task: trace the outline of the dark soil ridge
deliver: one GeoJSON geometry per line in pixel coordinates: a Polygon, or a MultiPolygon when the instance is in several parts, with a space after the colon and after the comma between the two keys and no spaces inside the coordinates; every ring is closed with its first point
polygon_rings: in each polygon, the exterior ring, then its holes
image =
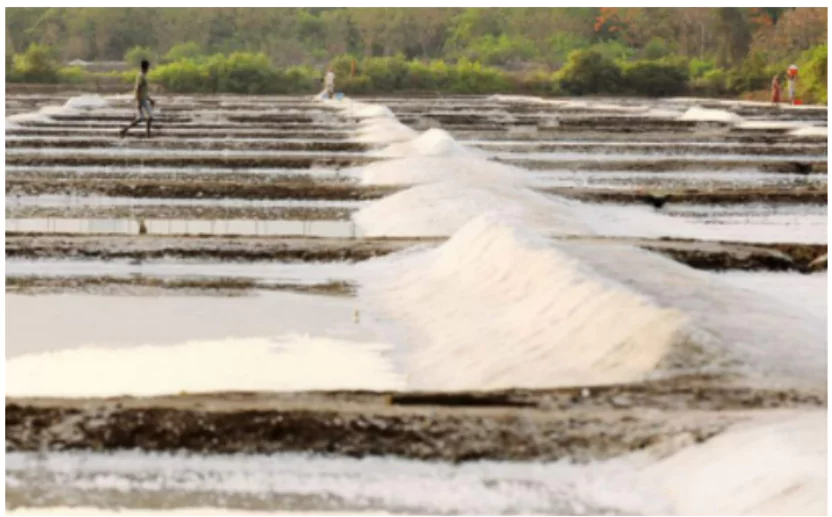
{"type": "MultiPolygon", "coordinates": [[[[194,138],[184,138],[158,137],[149,139],[135,138],[120,140],[113,138],[112,131],[103,138],[98,135],[86,139],[68,138],[69,131],[55,138],[39,140],[32,138],[6,140],[6,148],[149,148],[217,150],[268,150],[291,151],[342,152],[348,151],[361,152],[371,148],[368,144],[348,140],[334,141],[309,141],[271,139],[258,141],[244,140],[228,142],[223,140],[207,141],[194,138]]],[[[792,147],[745,147],[714,144],[710,145],[687,145],[683,143],[663,145],[610,146],[601,144],[541,143],[539,145],[527,146],[498,145],[474,146],[493,152],[511,152],[519,154],[527,152],[583,152],[599,154],[630,154],[661,153],[661,157],[672,157],[676,154],[688,154],[705,155],[716,154],[770,156],[795,155],[802,159],[819,159],[827,157],[828,149],[826,144],[797,143],[792,147]]]]}
{"type": "Polygon", "coordinates": [[[659,144],[633,142],[634,145],[627,145],[611,146],[596,142],[574,143],[566,143],[542,141],[533,145],[526,145],[520,146],[508,144],[475,146],[490,152],[534,153],[543,152],[583,152],[599,154],[633,154],[660,153],[662,157],[673,158],[675,154],[687,154],[706,155],[717,154],[765,156],[798,155],[802,158],[826,158],[828,154],[828,147],[826,142],[813,143],[796,143],[788,147],[728,145],[713,143],[705,143],[694,145],[676,141],[659,144]]]}
{"type": "MultiPolygon", "coordinates": [[[[31,234],[6,232],[6,257],[27,259],[48,258],[124,259],[147,260],[166,258],[241,261],[323,262],[338,261],[356,262],[382,256],[416,246],[431,246],[441,244],[446,239],[438,238],[339,238],[287,237],[179,236],[121,236],[61,234],[31,234]]],[[[564,239],[602,243],[634,245],[663,255],[697,269],[716,271],[728,270],[814,272],[826,270],[826,260],[810,265],[817,259],[827,254],[827,246],[818,244],[764,244],[655,239],[574,237],[564,239]]]]}
{"type": "MultiPolygon", "coordinates": [[[[588,129],[584,131],[561,131],[557,133],[538,130],[527,132],[518,133],[524,140],[536,142],[548,142],[560,140],[592,143],[603,142],[670,142],[688,143],[693,140],[698,142],[762,144],[815,144],[827,142],[827,138],[814,136],[773,135],[762,133],[710,131],[701,131],[694,133],[676,133],[652,131],[640,133],[636,136],[622,131],[611,132],[593,131],[588,129]]],[[[474,131],[462,128],[454,136],[459,139],[465,139],[474,136],[479,139],[490,141],[495,141],[511,139],[513,135],[511,128],[493,131],[474,131]]]]}
{"type": "Polygon", "coordinates": [[[6,219],[21,218],[58,218],[93,219],[132,219],[143,220],[166,219],[210,220],[215,221],[248,219],[254,221],[338,221],[348,220],[356,208],[301,206],[277,207],[270,206],[258,207],[236,206],[230,207],[219,205],[213,206],[163,205],[145,206],[141,205],[131,206],[116,205],[112,206],[83,205],[58,207],[31,205],[16,206],[7,202],[5,211],[6,219]]]}
{"type": "Polygon", "coordinates": [[[496,161],[533,170],[563,169],[568,170],[597,172],[610,171],[657,172],[679,171],[704,172],[748,170],[768,173],[827,174],[827,161],[814,159],[786,160],[769,159],[763,160],[723,160],[658,158],[650,160],[646,159],[596,160],[587,159],[569,160],[559,160],[555,158],[548,160],[508,159],[495,158],[496,161]]]}
{"type": "Polygon", "coordinates": [[[356,154],[344,155],[333,154],[323,155],[290,155],[268,154],[251,156],[237,155],[220,155],[210,156],[190,155],[171,156],[163,154],[155,155],[80,155],[18,154],[5,154],[6,165],[33,166],[127,166],[196,167],[269,168],[304,169],[317,168],[328,168],[339,169],[372,163],[380,158],[356,154]]]}
{"type": "Polygon", "coordinates": [[[193,236],[101,236],[67,235],[35,235],[6,233],[6,258],[53,258],[66,257],[108,260],[117,259],[151,260],[164,258],[243,261],[323,262],[344,261],[356,262],[382,256],[414,246],[436,244],[444,239],[401,239],[282,237],[277,238],[261,237],[193,236]]]}
{"type": "MultiPolygon", "coordinates": [[[[183,199],[298,200],[374,200],[408,188],[406,185],[363,185],[341,178],[318,179],[310,175],[279,176],[252,173],[174,174],[125,173],[53,173],[41,170],[11,173],[6,174],[6,195],[62,194],[67,195],[99,195],[115,197],[183,199]]],[[[639,204],[644,203],[660,208],[667,203],[688,204],[712,204],[783,203],[828,204],[828,187],[826,182],[801,186],[792,186],[721,188],[648,189],[596,189],[576,187],[540,187],[537,191],[585,201],[639,204]]]]}
{"type": "Polygon", "coordinates": [[[366,200],[377,199],[397,191],[399,187],[377,186],[362,186],[346,183],[295,180],[258,183],[224,182],[210,182],[196,183],[187,180],[169,181],[146,180],[80,179],[12,179],[6,178],[6,195],[69,194],[94,194],[115,197],[185,199],[225,199],[230,198],[256,200],[303,199],[316,200],[366,200]]]}
{"type": "Polygon", "coordinates": [[[356,286],[342,281],[332,281],[318,284],[272,283],[259,282],[251,279],[230,277],[210,278],[164,278],[142,275],[134,275],[129,277],[105,276],[6,276],[6,293],[35,295],[78,292],[106,294],[158,296],[170,293],[185,294],[236,296],[252,294],[256,291],[284,291],[308,294],[319,294],[333,296],[354,296],[356,286]]]}
{"type": "MultiPolygon", "coordinates": [[[[273,123],[282,124],[286,123],[307,124],[319,123],[322,116],[330,116],[334,119],[338,116],[334,113],[327,115],[319,112],[318,116],[295,114],[266,113],[249,115],[231,114],[224,113],[221,107],[217,112],[212,112],[208,115],[222,122],[239,123],[273,123]]],[[[129,121],[134,117],[134,113],[126,111],[122,113],[104,113],[94,112],[83,114],[58,114],[50,115],[50,119],[60,122],[80,122],[89,123],[100,122],[115,123],[129,121]]],[[[157,117],[160,124],[187,123],[200,120],[200,115],[194,116],[195,113],[203,113],[198,111],[187,114],[181,114],[186,112],[180,111],[175,115],[170,115],[168,109],[164,109],[163,114],[157,117]]]]}
{"type": "Polygon", "coordinates": [[[658,189],[648,193],[642,189],[625,190],[576,188],[552,188],[538,189],[545,192],[583,201],[625,203],[643,203],[659,208],[668,203],[685,204],[746,204],[750,203],[791,204],[797,203],[826,205],[828,201],[828,192],[827,183],[802,186],[745,188],[685,189],[666,190],[658,189]]]}
{"type": "Polygon", "coordinates": [[[114,138],[110,134],[110,138],[60,139],[41,140],[33,139],[6,139],[6,148],[73,148],[166,149],[231,150],[274,151],[346,152],[362,152],[369,149],[368,145],[357,142],[343,140],[339,141],[316,141],[312,140],[304,141],[293,140],[229,141],[222,140],[210,141],[195,139],[175,139],[167,137],[160,138],[119,140],[114,138]]]}
{"type": "Polygon", "coordinates": [[[415,459],[459,462],[485,459],[500,460],[599,460],[653,447],[679,447],[681,442],[703,442],[732,425],[771,408],[826,408],[825,390],[763,389],[691,376],[626,385],[540,390],[513,390],[494,392],[432,393],[314,392],[288,393],[214,393],[145,398],[124,397],[107,399],[40,399],[6,398],[6,451],[81,450],[109,451],[135,449],[149,452],[238,453],[305,452],[359,457],[389,455],[415,459]]]}
{"type": "MultiPolygon", "coordinates": [[[[355,125],[341,121],[309,123],[303,122],[264,123],[258,124],[251,123],[215,122],[168,122],[163,119],[159,123],[154,122],[153,127],[161,131],[181,129],[206,130],[215,130],[219,131],[240,129],[265,130],[298,130],[303,129],[308,131],[315,130],[355,130],[355,125]]],[[[79,129],[86,129],[111,128],[117,134],[118,129],[132,120],[128,117],[119,121],[105,122],[67,122],[45,121],[21,121],[16,123],[20,126],[30,128],[79,129]]],[[[140,129],[136,128],[132,132],[139,133],[140,129]]]]}
{"type": "MultiPolygon", "coordinates": [[[[266,140],[291,138],[318,139],[348,139],[356,136],[352,132],[343,130],[321,131],[290,129],[265,130],[235,129],[202,130],[184,130],[168,129],[162,132],[155,128],[154,137],[210,138],[243,139],[262,139],[266,140]]],[[[105,129],[90,131],[88,127],[82,131],[41,129],[29,127],[19,127],[5,130],[7,135],[17,135],[51,137],[89,136],[99,138],[108,138],[117,139],[117,128],[105,129]]],[[[137,130],[127,137],[123,142],[130,142],[144,139],[137,130]]]]}

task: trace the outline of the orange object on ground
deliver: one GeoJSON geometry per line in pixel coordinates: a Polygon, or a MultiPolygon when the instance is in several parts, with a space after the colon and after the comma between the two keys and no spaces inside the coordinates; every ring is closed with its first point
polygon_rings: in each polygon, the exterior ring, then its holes
{"type": "Polygon", "coordinates": [[[794,101],[794,105],[802,105],[802,101],[798,99],[795,99],[794,101]]]}

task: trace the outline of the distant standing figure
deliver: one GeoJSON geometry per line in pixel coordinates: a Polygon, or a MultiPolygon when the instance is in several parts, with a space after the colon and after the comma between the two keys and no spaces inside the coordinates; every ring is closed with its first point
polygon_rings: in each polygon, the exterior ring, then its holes
{"type": "Polygon", "coordinates": [[[771,97],[772,103],[776,104],[780,102],[781,92],[781,87],[779,81],[778,76],[775,75],[772,80],[771,87],[771,97]]]}
{"type": "Polygon", "coordinates": [[[799,71],[797,65],[791,65],[787,70],[787,78],[788,88],[789,102],[794,103],[796,99],[796,84],[799,71]]]}
{"type": "Polygon", "coordinates": [[[146,59],[141,61],[141,72],[137,75],[134,90],[135,99],[137,104],[138,117],[120,131],[120,137],[124,137],[130,129],[145,120],[146,113],[146,134],[149,139],[151,135],[151,127],[153,115],[151,107],[155,107],[155,101],[149,96],[149,87],[147,78],[147,74],[149,67],[149,63],[146,59]]]}
{"type": "Polygon", "coordinates": [[[331,68],[329,68],[326,74],[324,82],[325,84],[325,90],[328,98],[332,99],[334,96],[335,85],[334,84],[335,78],[335,74],[333,73],[331,68]]]}

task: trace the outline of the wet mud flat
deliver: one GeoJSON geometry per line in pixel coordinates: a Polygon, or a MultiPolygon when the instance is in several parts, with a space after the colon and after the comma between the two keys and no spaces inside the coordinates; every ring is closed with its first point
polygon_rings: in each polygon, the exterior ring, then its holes
{"type": "Polygon", "coordinates": [[[134,275],[129,277],[111,276],[6,276],[6,293],[34,295],[73,293],[155,297],[167,295],[222,296],[226,297],[243,296],[251,296],[263,291],[277,291],[334,296],[354,296],[355,286],[345,281],[333,281],[313,284],[261,282],[251,279],[231,277],[225,278],[165,278],[143,275],[134,275]]]}
{"type": "MultiPolygon", "coordinates": [[[[167,236],[81,235],[42,234],[6,232],[6,258],[34,259],[49,258],[80,258],[106,260],[121,259],[148,260],[165,258],[241,261],[320,262],[348,261],[358,262],[415,247],[429,247],[441,244],[444,238],[365,238],[297,237],[167,236]]],[[[826,261],[817,261],[827,254],[827,246],[820,244],[794,244],[790,243],[758,244],[670,239],[607,238],[600,237],[573,237],[559,239],[604,244],[628,244],[661,254],[697,269],[720,271],[724,270],[809,272],[826,270],[826,261]]]]}
{"type": "Polygon", "coordinates": [[[124,397],[100,399],[40,398],[6,398],[6,451],[78,450],[107,451],[136,449],[147,452],[242,453],[304,452],[359,457],[384,455],[415,459],[458,462],[484,459],[503,460],[597,460],[651,448],[670,449],[708,440],[731,425],[772,409],[827,408],[825,388],[760,388],[725,379],[687,376],[623,385],[537,390],[441,393],[409,392],[330,392],[181,394],[161,397],[124,397]]]}

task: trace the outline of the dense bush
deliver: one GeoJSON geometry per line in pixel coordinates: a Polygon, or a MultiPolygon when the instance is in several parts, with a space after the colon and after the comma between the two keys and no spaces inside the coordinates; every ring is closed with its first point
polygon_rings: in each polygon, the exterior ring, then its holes
{"type": "Polygon", "coordinates": [[[167,63],[175,62],[183,60],[197,60],[202,57],[202,52],[199,44],[195,42],[186,42],[172,46],[162,58],[162,62],[167,63]]]}
{"type": "Polygon", "coordinates": [[[63,67],[58,70],[58,82],[69,84],[81,84],[89,80],[90,75],[83,67],[72,66],[74,67],[63,67]]]}
{"type": "Polygon", "coordinates": [[[808,101],[827,104],[827,45],[820,45],[809,50],[802,56],[801,61],[806,62],[801,71],[801,81],[803,85],[802,89],[808,101]]]}
{"type": "Polygon", "coordinates": [[[649,60],[657,60],[665,57],[671,54],[672,50],[670,44],[662,38],[654,35],[645,45],[642,51],[642,58],[649,60]]]}
{"type": "Polygon", "coordinates": [[[778,71],[780,76],[786,69],[778,70],[771,67],[764,57],[758,54],[752,54],[744,61],[740,67],[731,69],[727,77],[727,89],[734,93],[760,90],[769,88],[773,77],[778,71]]]}
{"type": "Polygon", "coordinates": [[[704,73],[703,76],[692,80],[691,89],[695,95],[709,97],[721,97],[729,94],[728,83],[728,75],[724,69],[713,69],[704,73]]]}
{"type": "Polygon", "coordinates": [[[568,94],[577,95],[608,94],[616,93],[622,91],[622,71],[618,64],[611,59],[594,50],[578,50],[570,54],[566,65],[557,72],[555,78],[560,90],[568,94]]]}
{"type": "Polygon", "coordinates": [[[709,72],[715,69],[715,64],[713,60],[703,60],[698,58],[694,58],[689,61],[688,70],[688,74],[691,79],[696,79],[704,77],[709,72]]]}
{"type": "Polygon", "coordinates": [[[156,57],[154,51],[148,47],[136,46],[131,48],[125,53],[124,60],[132,66],[138,68],[140,65],[141,61],[146,59],[152,63],[156,57]]]}
{"type": "Polygon", "coordinates": [[[11,67],[11,79],[17,81],[39,83],[57,83],[59,80],[59,66],[54,57],[52,50],[48,46],[32,43],[25,52],[13,56],[11,67]]]}
{"type": "Polygon", "coordinates": [[[679,95],[686,92],[688,83],[688,75],[686,63],[674,62],[663,60],[645,60],[625,64],[622,75],[625,92],[633,95],[655,97],[679,95]]]}
{"type": "MultiPolygon", "coordinates": [[[[713,60],[686,59],[670,55],[657,59],[629,61],[620,57],[626,53],[620,43],[611,42],[570,53],[565,65],[555,73],[543,69],[522,73],[512,73],[464,58],[454,63],[437,60],[407,60],[403,54],[386,57],[357,58],[351,55],[337,56],[328,65],[336,72],[336,90],[354,95],[359,94],[427,91],[464,94],[515,93],[546,95],[615,95],[658,96],[679,95],[688,92],[696,95],[721,97],[768,89],[773,74],[782,74],[787,65],[768,62],[763,55],[751,55],[740,67],[731,69],[714,68],[713,60]]],[[[225,54],[201,55],[197,43],[184,43],[171,48],[160,65],[151,67],[150,81],[171,92],[194,93],[285,94],[314,94],[321,91],[326,67],[297,66],[276,68],[265,54],[244,52],[225,54]]],[[[80,67],[61,67],[54,58],[50,48],[33,43],[24,53],[6,56],[7,81],[81,83],[104,80],[123,82],[127,88],[135,79],[136,71],[92,73],[80,67]]],[[[797,62],[801,67],[800,93],[805,102],[825,102],[827,46],[823,44],[806,52],[797,62]]],[[[149,56],[147,48],[135,47],[128,54],[132,62],[149,56]]],[[[644,54],[658,55],[662,42],[655,39],[649,52],[645,49],[644,54]]]]}
{"type": "Polygon", "coordinates": [[[529,61],[537,56],[538,51],[533,42],[527,38],[520,36],[510,37],[504,34],[497,36],[486,34],[472,42],[470,47],[463,53],[464,57],[471,60],[481,62],[488,65],[505,65],[529,61]]]}

